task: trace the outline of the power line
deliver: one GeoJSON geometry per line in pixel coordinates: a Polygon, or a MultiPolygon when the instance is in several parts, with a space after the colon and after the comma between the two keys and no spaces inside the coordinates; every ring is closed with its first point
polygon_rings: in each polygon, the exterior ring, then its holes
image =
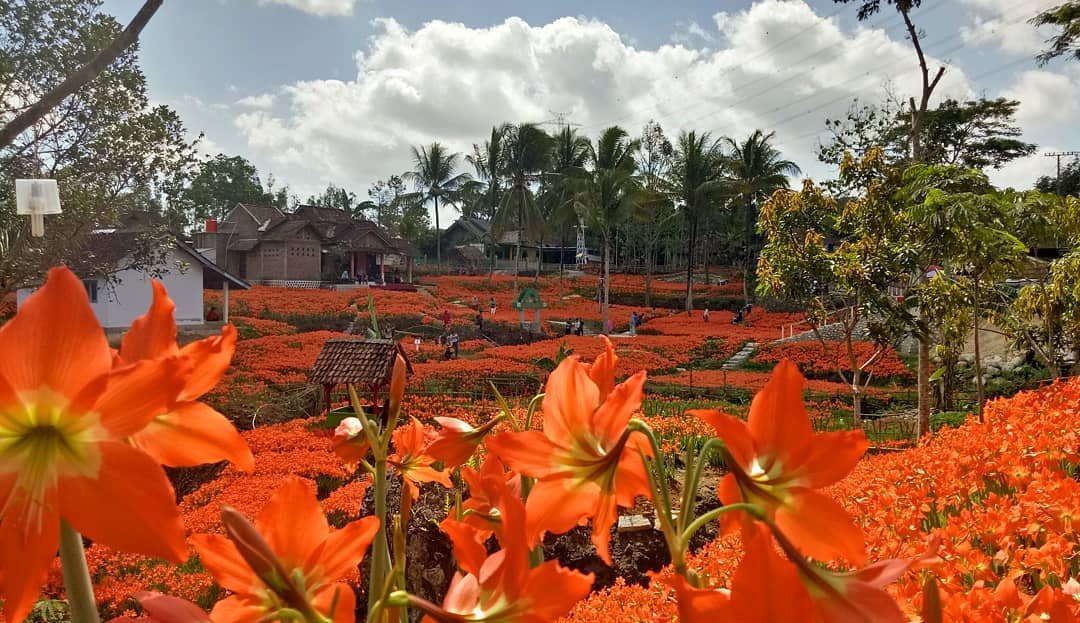
{"type": "Polygon", "coordinates": [[[1080,156],[1080,151],[1067,151],[1065,152],[1050,152],[1043,155],[1047,157],[1055,157],[1057,166],[1056,192],[1060,197],[1062,194],[1061,163],[1061,157],[1074,156],[1072,157],[1080,156]]]}

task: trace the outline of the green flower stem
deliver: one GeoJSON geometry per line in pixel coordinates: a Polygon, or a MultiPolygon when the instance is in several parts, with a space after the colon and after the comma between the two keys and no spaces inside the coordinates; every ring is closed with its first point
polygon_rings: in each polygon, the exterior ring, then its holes
{"type": "MultiPolygon", "coordinates": [[[[386,465],[385,460],[380,460],[376,457],[373,476],[374,492],[375,514],[379,521],[379,526],[372,545],[372,563],[368,599],[368,610],[369,614],[374,610],[382,595],[370,589],[370,587],[384,586],[390,562],[387,540],[386,521],[386,496],[387,492],[386,481],[386,465]]],[[[407,494],[403,491],[403,495],[407,494]]]]}
{"type": "Polygon", "coordinates": [[[60,551],[63,577],[72,623],[100,623],[94,596],[92,583],[88,569],[81,535],[65,521],[60,519],[60,551]]]}
{"type": "Polygon", "coordinates": [[[719,507],[704,514],[693,521],[690,525],[686,527],[682,534],[681,541],[682,548],[685,550],[694,534],[708,523],[731,511],[745,511],[750,513],[757,517],[759,513],[758,507],[752,504],[744,503],[737,503],[719,507]]]}

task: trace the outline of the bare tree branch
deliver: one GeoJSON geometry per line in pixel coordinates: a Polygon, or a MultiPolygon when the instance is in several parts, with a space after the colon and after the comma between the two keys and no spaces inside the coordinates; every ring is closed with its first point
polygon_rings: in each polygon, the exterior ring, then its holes
{"type": "Polygon", "coordinates": [[[93,59],[59,84],[26,109],[0,130],[0,148],[7,147],[18,136],[64,100],[98,76],[137,40],[142,30],[162,4],[164,0],[147,0],[129,24],[110,45],[97,54],[93,59]]]}

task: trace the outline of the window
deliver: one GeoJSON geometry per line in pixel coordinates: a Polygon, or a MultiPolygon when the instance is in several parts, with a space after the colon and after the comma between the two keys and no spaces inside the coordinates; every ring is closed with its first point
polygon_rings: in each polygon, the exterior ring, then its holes
{"type": "Polygon", "coordinates": [[[83,280],[82,282],[87,293],[90,303],[94,304],[98,303],[98,284],[97,280],[83,280]]]}

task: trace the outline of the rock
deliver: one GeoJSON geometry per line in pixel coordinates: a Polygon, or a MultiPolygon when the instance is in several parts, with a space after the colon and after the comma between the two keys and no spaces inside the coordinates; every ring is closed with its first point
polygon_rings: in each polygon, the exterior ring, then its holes
{"type": "Polygon", "coordinates": [[[617,525],[617,533],[624,533],[639,532],[644,530],[648,530],[652,528],[652,523],[645,517],[641,515],[628,515],[624,516],[620,516],[617,525]]]}
{"type": "Polygon", "coordinates": [[[963,353],[959,355],[958,360],[963,363],[973,364],[975,360],[975,357],[973,353],[963,353]]]}
{"type": "Polygon", "coordinates": [[[988,378],[997,376],[1001,374],[1001,369],[996,365],[986,364],[983,369],[983,377],[988,378]]]}

